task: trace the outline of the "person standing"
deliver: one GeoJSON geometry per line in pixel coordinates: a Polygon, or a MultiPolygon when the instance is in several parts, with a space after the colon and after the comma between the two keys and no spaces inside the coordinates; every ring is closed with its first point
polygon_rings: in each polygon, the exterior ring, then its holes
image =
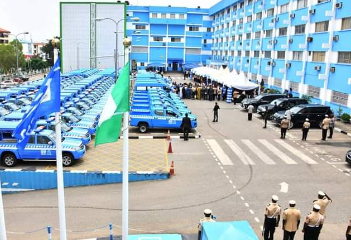
{"type": "Polygon", "coordinates": [[[218,85],[217,94],[217,101],[220,101],[221,99],[222,88],[219,86],[218,85]]]}
{"type": "Polygon", "coordinates": [[[323,226],[324,222],[324,216],[319,213],[320,209],[320,206],[316,204],[314,204],[312,212],[308,215],[307,214],[306,218],[302,232],[304,233],[304,240],[318,240],[319,236],[319,234],[323,226]]]}
{"type": "Polygon", "coordinates": [[[288,122],[287,117],[284,117],[280,124],[281,130],[281,139],[285,139],[287,130],[289,125],[289,120],[288,122]]]}
{"type": "Polygon", "coordinates": [[[272,112],[272,115],[276,113],[277,111],[278,113],[278,108],[277,103],[275,100],[274,105],[272,112]]]}
{"type": "Polygon", "coordinates": [[[184,80],[186,80],[186,71],[184,71],[184,80]]]}
{"type": "Polygon", "coordinates": [[[215,222],[214,218],[213,220],[212,211],[209,209],[205,209],[204,212],[204,217],[201,219],[200,220],[198,226],[198,240],[202,239],[201,238],[202,228],[202,223],[205,222],[215,222]]]}
{"type": "Polygon", "coordinates": [[[318,200],[314,200],[313,203],[318,205],[320,206],[320,210],[319,213],[323,215],[324,218],[326,218],[326,209],[329,204],[332,203],[332,199],[324,192],[323,191],[319,191],[318,194],[318,200]]]}
{"type": "Polygon", "coordinates": [[[265,112],[263,117],[264,119],[264,127],[262,128],[267,128],[267,123],[269,114],[268,107],[267,105],[265,108],[265,112]]]}
{"type": "Polygon", "coordinates": [[[183,128],[184,141],[188,141],[188,137],[189,133],[191,130],[191,121],[189,117],[188,116],[188,112],[187,114],[186,112],[185,117],[183,117],[182,122],[180,127],[181,127],[182,130],[183,128]]]}
{"type": "Polygon", "coordinates": [[[289,107],[285,113],[285,115],[288,121],[288,130],[290,128],[291,120],[291,111],[289,107]]]}
{"type": "Polygon", "coordinates": [[[283,240],[294,240],[294,237],[299,226],[301,217],[301,212],[296,207],[295,209],[296,203],[294,200],[290,200],[292,201],[289,201],[289,208],[288,208],[283,211],[283,225],[284,235],[283,240]]]}
{"type": "Polygon", "coordinates": [[[351,217],[349,220],[348,226],[346,232],[346,240],[351,240],[351,217]]]}
{"type": "Polygon", "coordinates": [[[335,125],[335,118],[333,114],[331,114],[329,126],[329,134],[328,138],[332,139],[334,129],[335,125]]]}
{"type": "Polygon", "coordinates": [[[326,140],[328,128],[329,128],[330,120],[328,116],[329,115],[325,115],[325,117],[323,121],[322,122],[322,139],[320,140],[324,141],[326,140]]]}
{"type": "Polygon", "coordinates": [[[249,105],[248,108],[248,121],[251,121],[252,120],[252,116],[254,108],[254,106],[253,105],[249,105]]]}
{"type": "Polygon", "coordinates": [[[304,123],[302,127],[302,141],[306,141],[307,139],[308,134],[310,127],[309,119],[307,118],[306,118],[304,123]]]}
{"type": "Polygon", "coordinates": [[[214,117],[213,122],[218,122],[218,111],[220,108],[217,103],[216,101],[214,108],[213,107],[214,117]]]}
{"type": "Polygon", "coordinates": [[[279,224],[281,211],[281,207],[277,204],[278,198],[275,194],[272,197],[272,202],[270,203],[266,206],[265,215],[264,225],[263,230],[263,234],[264,240],[272,240],[274,239],[274,235],[275,229],[279,224]]]}
{"type": "Polygon", "coordinates": [[[291,87],[288,92],[288,97],[291,98],[293,97],[293,92],[291,87]]]}

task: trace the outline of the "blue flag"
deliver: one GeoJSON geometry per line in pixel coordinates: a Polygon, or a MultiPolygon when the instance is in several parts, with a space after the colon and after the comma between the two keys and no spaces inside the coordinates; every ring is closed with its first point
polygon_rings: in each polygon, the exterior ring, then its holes
{"type": "Polygon", "coordinates": [[[48,75],[45,79],[42,85],[36,95],[30,107],[23,117],[21,121],[13,133],[13,136],[17,138],[17,147],[23,149],[28,142],[30,133],[34,130],[36,123],[37,119],[43,116],[47,116],[52,113],[60,111],[60,57],[58,59],[48,75]]]}

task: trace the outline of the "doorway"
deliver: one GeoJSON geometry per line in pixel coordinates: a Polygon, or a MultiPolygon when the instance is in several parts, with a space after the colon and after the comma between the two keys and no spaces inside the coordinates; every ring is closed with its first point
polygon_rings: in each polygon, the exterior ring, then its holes
{"type": "Polygon", "coordinates": [[[172,62],[172,71],[177,71],[178,69],[178,63],[176,62],[172,62]]]}

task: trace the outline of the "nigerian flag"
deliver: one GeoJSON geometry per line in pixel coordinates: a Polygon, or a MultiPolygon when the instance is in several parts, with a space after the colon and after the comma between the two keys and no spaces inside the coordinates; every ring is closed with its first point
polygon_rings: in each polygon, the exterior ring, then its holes
{"type": "Polygon", "coordinates": [[[95,142],[95,146],[102,144],[114,142],[118,141],[120,133],[123,113],[129,111],[129,98],[130,78],[129,61],[125,66],[116,83],[104,107],[100,117],[96,134],[95,142]]]}

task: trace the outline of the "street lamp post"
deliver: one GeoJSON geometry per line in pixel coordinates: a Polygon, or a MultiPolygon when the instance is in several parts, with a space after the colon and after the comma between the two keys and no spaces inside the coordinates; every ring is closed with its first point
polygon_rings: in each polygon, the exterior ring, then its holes
{"type": "MultiPolygon", "coordinates": [[[[126,20],[126,18],[121,19],[117,21],[111,18],[97,18],[94,20],[98,21],[102,21],[107,20],[113,21],[115,23],[116,31],[115,30],[116,37],[115,54],[116,58],[115,65],[115,83],[117,82],[118,74],[118,70],[119,66],[118,61],[119,63],[118,52],[118,24],[122,21],[126,20]]],[[[130,20],[137,22],[140,20],[138,17],[132,17],[134,18],[130,18],[130,20]]]]}
{"type": "Polygon", "coordinates": [[[18,35],[10,34],[10,35],[14,36],[16,40],[15,44],[16,52],[16,75],[18,75],[18,42],[17,44],[18,40],[18,36],[22,34],[29,34],[29,32],[24,32],[20,33],[16,34],[18,35]]]}

